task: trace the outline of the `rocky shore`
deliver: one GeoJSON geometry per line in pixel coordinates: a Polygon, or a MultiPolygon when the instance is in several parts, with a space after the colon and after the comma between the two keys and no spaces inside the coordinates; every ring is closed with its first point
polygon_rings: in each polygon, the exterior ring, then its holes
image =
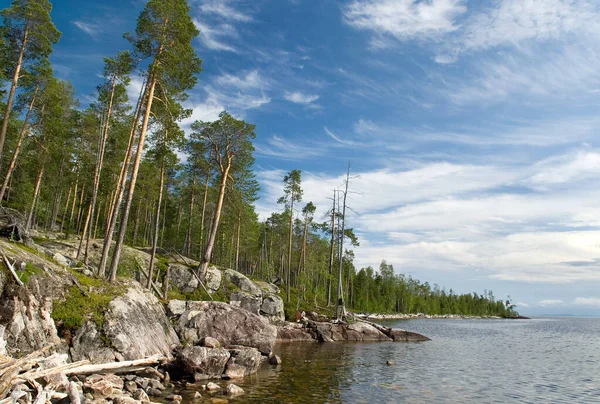
{"type": "Polygon", "coordinates": [[[29,247],[0,240],[0,250],[7,256],[0,274],[0,403],[31,402],[117,403],[182,402],[177,391],[195,389],[198,400],[244,394],[235,381],[257,372],[261,366],[278,366],[282,360],[272,353],[276,343],[304,342],[323,343],[342,341],[393,341],[412,342],[427,341],[426,337],[403,330],[393,330],[359,318],[345,323],[334,323],[316,313],[301,313],[297,322],[286,322],[283,303],[277,286],[253,280],[234,270],[211,267],[203,287],[192,274],[195,263],[181,257],[169,257],[168,262],[171,286],[182,296],[195,296],[201,286],[215,296],[226,297],[228,301],[170,299],[162,301],[141,286],[145,281],[142,269],[148,254],[129,248],[127,253],[138,270],[114,285],[93,277],[88,267],[78,265],[74,257],[74,244],[52,241],[29,247]]]}
{"type": "Polygon", "coordinates": [[[354,316],[361,319],[370,320],[399,320],[422,319],[529,319],[528,317],[522,316],[511,317],[489,316],[482,316],[460,315],[452,314],[434,315],[430,315],[422,313],[410,314],[397,313],[391,314],[373,314],[355,313],[354,316]]]}

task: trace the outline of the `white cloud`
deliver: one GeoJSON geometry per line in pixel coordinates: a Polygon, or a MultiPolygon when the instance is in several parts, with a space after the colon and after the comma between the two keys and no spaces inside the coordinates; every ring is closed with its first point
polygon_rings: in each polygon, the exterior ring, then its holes
{"type": "Polygon", "coordinates": [[[284,94],[284,98],[289,101],[294,103],[303,104],[308,104],[312,103],[316,101],[320,98],[319,95],[316,95],[304,94],[300,92],[287,92],[284,94]]]}
{"type": "Polygon", "coordinates": [[[74,25],[81,30],[92,37],[95,40],[97,40],[99,35],[102,31],[102,29],[101,25],[96,23],[86,22],[80,20],[72,22],[74,25]]]}
{"type": "Polygon", "coordinates": [[[268,80],[262,76],[257,70],[253,70],[239,75],[234,75],[225,73],[220,76],[215,80],[216,84],[223,86],[229,86],[238,88],[243,90],[254,89],[263,89],[268,87],[268,80]]]}
{"type": "Polygon", "coordinates": [[[574,300],[573,304],[583,306],[600,307],[600,298],[590,298],[578,297],[574,300]]]}
{"type": "Polygon", "coordinates": [[[545,299],[547,300],[542,300],[538,302],[538,305],[543,307],[560,305],[564,303],[564,301],[555,299],[545,299]]]}
{"type": "MultiPolygon", "coordinates": [[[[406,0],[356,0],[343,9],[344,20],[349,24],[357,29],[370,30],[380,36],[390,35],[399,40],[407,40],[415,38],[436,38],[459,29],[455,21],[457,17],[466,12],[467,9],[463,0],[432,0],[428,1],[406,0]]],[[[375,38],[374,47],[386,47],[384,40],[380,38],[375,38]]]]}
{"type": "Polygon", "coordinates": [[[202,42],[210,49],[220,51],[238,52],[236,48],[225,41],[228,39],[237,38],[237,32],[234,27],[228,24],[222,24],[215,28],[196,19],[193,20],[196,27],[200,32],[199,37],[202,42]]]}
{"type": "Polygon", "coordinates": [[[200,10],[204,13],[211,14],[215,14],[223,18],[240,22],[250,22],[254,20],[250,15],[246,14],[235,8],[230,5],[232,2],[228,0],[209,0],[200,5],[200,10]]]}
{"type": "Polygon", "coordinates": [[[597,35],[600,31],[600,24],[597,3],[585,0],[504,0],[491,2],[492,6],[479,13],[473,15],[465,25],[460,40],[462,48],[469,50],[483,49],[503,45],[518,47],[525,41],[542,41],[560,39],[572,34],[593,34],[597,35]]]}

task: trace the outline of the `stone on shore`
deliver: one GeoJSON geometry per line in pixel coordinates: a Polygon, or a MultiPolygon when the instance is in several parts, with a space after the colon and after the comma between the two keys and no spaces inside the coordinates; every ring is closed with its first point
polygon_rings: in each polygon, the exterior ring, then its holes
{"type": "Polygon", "coordinates": [[[264,298],[260,307],[260,314],[264,315],[270,320],[272,324],[283,324],[285,320],[284,301],[277,295],[273,294],[269,294],[264,298]]]}
{"type": "Polygon", "coordinates": [[[187,309],[180,317],[176,326],[181,338],[192,344],[197,344],[204,338],[209,336],[217,339],[223,346],[238,345],[255,348],[266,355],[270,353],[277,338],[277,328],[265,319],[244,309],[221,302],[188,302],[187,309]]]}
{"type": "Polygon", "coordinates": [[[186,372],[193,375],[198,380],[217,378],[221,378],[227,363],[230,358],[230,352],[223,348],[211,348],[194,346],[192,347],[187,347],[177,353],[177,359],[179,363],[186,372]]]}
{"type": "Polygon", "coordinates": [[[311,321],[307,326],[315,331],[317,338],[320,342],[351,341],[359,342],[364,341],[392,341],[392,339],[374,327],[365,323],[343,324],[339,324],[320,322],[315,322],[311,321]]]}
{"type": "Polygon", "coordinates": [[[225,367],[224,376],[228,378],[242,378],[256,372],[260,366],[262,361],[262,355],[256,348],[246,348],[242,349],[229,349],[231,356],[225,367]]]}

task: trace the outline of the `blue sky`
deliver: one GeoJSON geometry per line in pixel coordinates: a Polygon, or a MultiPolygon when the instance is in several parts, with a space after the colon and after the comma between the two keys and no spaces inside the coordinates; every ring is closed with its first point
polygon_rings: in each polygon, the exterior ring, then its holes
{"type": "MultiPolygon", "coordinates": [[[[332,189],[341,185],[344,168],[351,160],[353,173],[350,224],[360,236],[362,246],[356,250],[356,267],[376,265],[384,258],[399,271],[462,292],[492,288],[497,296],[511,295],[523,313],[597,313],[600,306],[600,152],[598,143],[600,82],[600,3],[593,0],[348,0],[191,0],[192,15],[201,33],[195,44],[204,66],[197,88],[191,92],[188,107],[195,109],[192,119],[213,120],[224,109],[257,125],[256,166],[262,189],[258,209],[263,216],[282,208],[276,204],[285,172],[301,168],[304,178],[304,202],[315,202],[319,221],[327,209],[332,189]]],[[[64,35],[52,58],[57,75],[74,83],[84,106],[99,82],[103,58],[127,46],[121,33],[132,30],[144,1],[105,1],[55,0],[53,18],[64,35]]],[[[141,82],[134,78],[130,94],[136,94],[141,82]]]]}

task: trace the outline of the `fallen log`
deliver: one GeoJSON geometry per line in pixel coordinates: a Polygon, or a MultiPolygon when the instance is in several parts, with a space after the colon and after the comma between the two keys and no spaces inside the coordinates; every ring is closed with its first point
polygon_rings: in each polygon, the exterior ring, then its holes
{"type": "Polygon", "coordinates": [[[5,264],[19,286],[23,286],[24,284],[21,280],[17,274],[13,265],[8,259],[3,250],[0,249],[0,253],[2,257],[5,264]]]}
{"type": "Polygon", "coordinates": [[[76,375],[101,374],[108,373],[112,374],[133,372],[145,369],[147,366],[160,364],[168,360],[166,358],[158,356],[154,356],[147,358],[138,360],[118,362],[114,362],[102,364],[89,364],[65,370],[63,373],[66,375],[76,375]]]}
{"type": "Polygon", "coordinates": [[[43,377],[49,376],[75,368],[85,365],[89,364],[89,360],[84,360],[79,362],[71,363],[66,364],[43,370],[33,370],[20,375],[13,381],[13,384],[24,383],[30,380],[35,380],[39,379],[43,377]]]}

